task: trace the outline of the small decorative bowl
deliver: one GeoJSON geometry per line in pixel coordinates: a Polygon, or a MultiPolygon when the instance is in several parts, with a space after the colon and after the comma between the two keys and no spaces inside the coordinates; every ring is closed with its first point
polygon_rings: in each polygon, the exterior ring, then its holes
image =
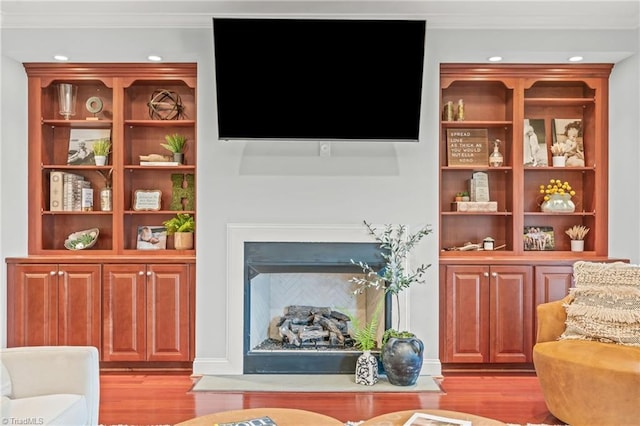
{"type": "Polygon", "coordinates": [[[80,250],[90,248],[95,244],[98,238],[99,234],[99,228],[86,229],[88,230],[78,231],[73,233],[68,236],[64,243],[65,248],[69,250],[80,250]]]}

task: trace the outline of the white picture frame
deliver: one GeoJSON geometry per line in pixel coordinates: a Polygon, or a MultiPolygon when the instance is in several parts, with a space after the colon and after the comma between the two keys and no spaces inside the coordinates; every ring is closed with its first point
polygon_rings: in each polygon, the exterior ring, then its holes
{"type": "Polygon", "coordinates": [[[157,189],[151,190],[138,190],[134,191],[133,203],[132,207],[134,211],[157,211],[161,209],[161,203],[162,191],[157,189]]]}

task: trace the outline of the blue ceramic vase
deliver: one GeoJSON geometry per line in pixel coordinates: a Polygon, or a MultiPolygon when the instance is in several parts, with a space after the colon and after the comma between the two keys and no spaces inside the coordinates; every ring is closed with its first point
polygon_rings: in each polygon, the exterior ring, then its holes
{"type": "Polygon", "coordinates": [[[391,337],[385,344],[381,351],[382,363],[389,383],[399,386],[410,386],[415,384],[420,374],[423,362],[424,343],[416,337],[406,338],[397,338],[391,337]]]}

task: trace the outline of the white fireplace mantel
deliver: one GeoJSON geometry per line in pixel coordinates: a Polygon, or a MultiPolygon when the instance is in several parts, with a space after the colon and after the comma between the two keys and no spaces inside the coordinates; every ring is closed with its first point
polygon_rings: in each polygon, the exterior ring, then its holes
{"type": "MultiPolygon", "coordinates": [[[[227,269],[226,290],[225,339],[221,340],[225,346],[224,356],[217,358],[196,357],[193,366],[193,375],[217,374],[243,374],[244,266],[244,242],[358,242],[375,242],[363,226],[349,225],[262,224],[227,224],[227,269]]],[[[403,329],[411,329],[407,319],[410,318],[409,290],[400,294],[401,313],[399,326],[403,329]]],[[[425,360],[422,374],[432,374],[441,370],[439,360],[425,360]]],[[[397,323],[397,317],[393,317],[393,322],[397,323]]]]}

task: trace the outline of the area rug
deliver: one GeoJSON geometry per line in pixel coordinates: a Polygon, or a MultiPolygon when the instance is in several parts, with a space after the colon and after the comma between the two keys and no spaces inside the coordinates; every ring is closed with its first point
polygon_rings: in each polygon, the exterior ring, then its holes
{"type": "Polygon", "coordinates": [[[397,386],[390,384],[384,376],[379,378],[379,382],[372,386],[356,384],[353,375],[347,374],[298,375],[296,374],[251,374],[247,375],[204,375],[193,385],[191,392],[328,392],[433,392],[444,393],[439,383],[432,376],[420,376],[416,384],[411,386],[397,386]]]}

